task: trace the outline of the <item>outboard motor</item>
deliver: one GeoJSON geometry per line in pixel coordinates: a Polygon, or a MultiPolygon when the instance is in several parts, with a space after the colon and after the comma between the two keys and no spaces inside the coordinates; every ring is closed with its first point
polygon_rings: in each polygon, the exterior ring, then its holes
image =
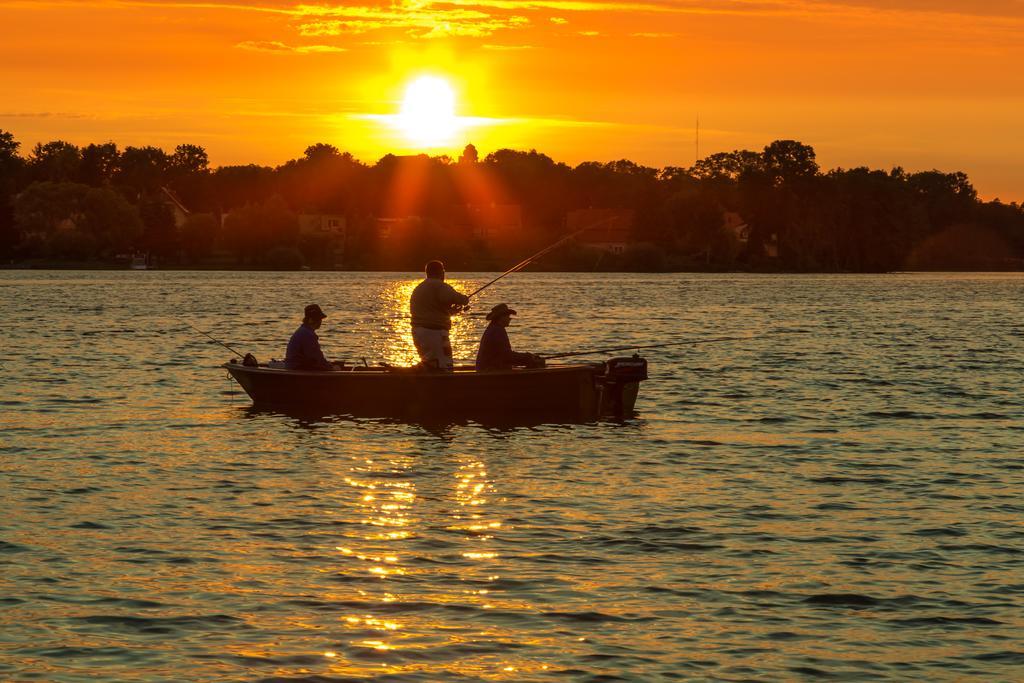
{"type": "Polygon", "coordinates": [[[648,368],[646,360],[635,353],[632,357],[621,357],[609,359],[605,364],[605,375],[601,378],[602,386],[601,413],[607,415],[612,415],[619,418],[632,411],[635,404],[640,382],[648,379],[648,368]]]}

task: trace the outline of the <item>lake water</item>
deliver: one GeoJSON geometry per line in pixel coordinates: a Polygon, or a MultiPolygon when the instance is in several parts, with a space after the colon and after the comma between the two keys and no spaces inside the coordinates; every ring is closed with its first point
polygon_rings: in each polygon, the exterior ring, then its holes
{"type": "MultiPolygon", "coordinates": [[[[0,272],[0,501],[0,681],[596,681],[841,679],[1024,681],[1024,276],[1017,274],[830,276],[518,274],[485,291],[476,311],[506,300],[521,312],[509,332],[518,349],[545,352],[696,337],[745,336],[742,341],[650,351],[651,380],[642,386],[635,420],[499,429],[471,423],[427,426],[341,417],[311,420],[255,410],[219,367],[231,354],[186,328],[186,321],[263,360],[281,356],[306,302],[319,302],[329,314],[320,335],[330,357],[402,364],[413,359],[403,304],[416,275],[335,273],[18,272],[0,272]]],[[[485,321],[468,315],[454,329],[456,356],[470,359],[485,321]]],[[[486,280],[477,275],[452,278],[465,290],[486,280]]]]}

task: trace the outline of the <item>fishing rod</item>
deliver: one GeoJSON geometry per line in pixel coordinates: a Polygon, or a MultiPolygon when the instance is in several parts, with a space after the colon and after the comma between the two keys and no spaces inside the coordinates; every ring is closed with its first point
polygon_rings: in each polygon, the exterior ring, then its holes
{"type": "Polygon", "coordinates": [[[672,346],[691,345],[748,339],[750,337],[724,337],[718,338],[691,340],[648,345],[633,345],[589,350],[551,355],[545,355],[541,356],[544,360],[549,360],[596,354],[630,350],[651,349],[668,347],[672,346]]]}
{"type": "Polygon", "coordinates": [[[230,346],[216,339],[207,333],[199,329],[187,322],[184,323],[193,330],[201,334],[214,342],[227,349],[239,357],[244,359],[245,355],[239,352],[230,346]]]}
{"type": "Polygon", "coordinates": [[[563,237],[553,244],[522,261],[492,280],[468,295],[469,298],[472,298],[484,290],[510,274],[516,273],[525,268],[537,259],[545,255],[571,239],[582,233],[595,228],[616,218],[614,216],[602,220],[573,232],[563,237]]]}

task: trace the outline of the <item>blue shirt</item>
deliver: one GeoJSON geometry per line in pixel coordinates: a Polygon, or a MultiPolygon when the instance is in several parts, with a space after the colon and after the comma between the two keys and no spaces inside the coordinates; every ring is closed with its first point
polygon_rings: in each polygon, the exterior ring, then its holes
{"type": "Polygon", "coordinates": [[[285,361],[285,367],[289,370],[330,370],[334,367],[324,356],[320,348],[318,336],[313,329],[303,324],[293,334],[288,343],[285,361]]]}
{"type": "Polygon", "coordinates": [[[528,364],[530,360],[530,355],[513,351],[506,329],[502,325],[492,322],[486,329],[482,337],[476,360],[476,366],[478,370],[490,370],[511,368],[528,364]]]}

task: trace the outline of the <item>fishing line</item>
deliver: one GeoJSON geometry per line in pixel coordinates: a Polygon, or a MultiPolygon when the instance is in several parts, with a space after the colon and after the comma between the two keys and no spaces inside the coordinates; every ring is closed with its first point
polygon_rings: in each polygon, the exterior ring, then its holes
{"type": "Polygon", "coordinates": [[[563,237],[557,241],[533,255],[522,261],[468,295],[468,298],[472,298],[484,290],[505,277],[509,275],[520,271],[542,256],[547,254],[571,239],[580,234],[600,226],[617,218],[612,216],[575,231],[563,237]]]}
{"type": "Polygon", "coordinates": [[[692,345],[730,341],[736,341],[750,339],[750,337],[724,337],[718,338],[691,340],[645,345],[632,345],[616,347],[612,347],[540,356],[546,360],[566,358],[579,356],[630,350],[653,349],[673,346],[692,345]]]}
{"type": "Polygon", "coordinates": [[[239,357],[244,359],[245,355],[241,353],[227,344],[220,341],[210,335],[187,322],[183,321],[186,326],[199,333],[221,346],[227,349],[239,357]]]}

